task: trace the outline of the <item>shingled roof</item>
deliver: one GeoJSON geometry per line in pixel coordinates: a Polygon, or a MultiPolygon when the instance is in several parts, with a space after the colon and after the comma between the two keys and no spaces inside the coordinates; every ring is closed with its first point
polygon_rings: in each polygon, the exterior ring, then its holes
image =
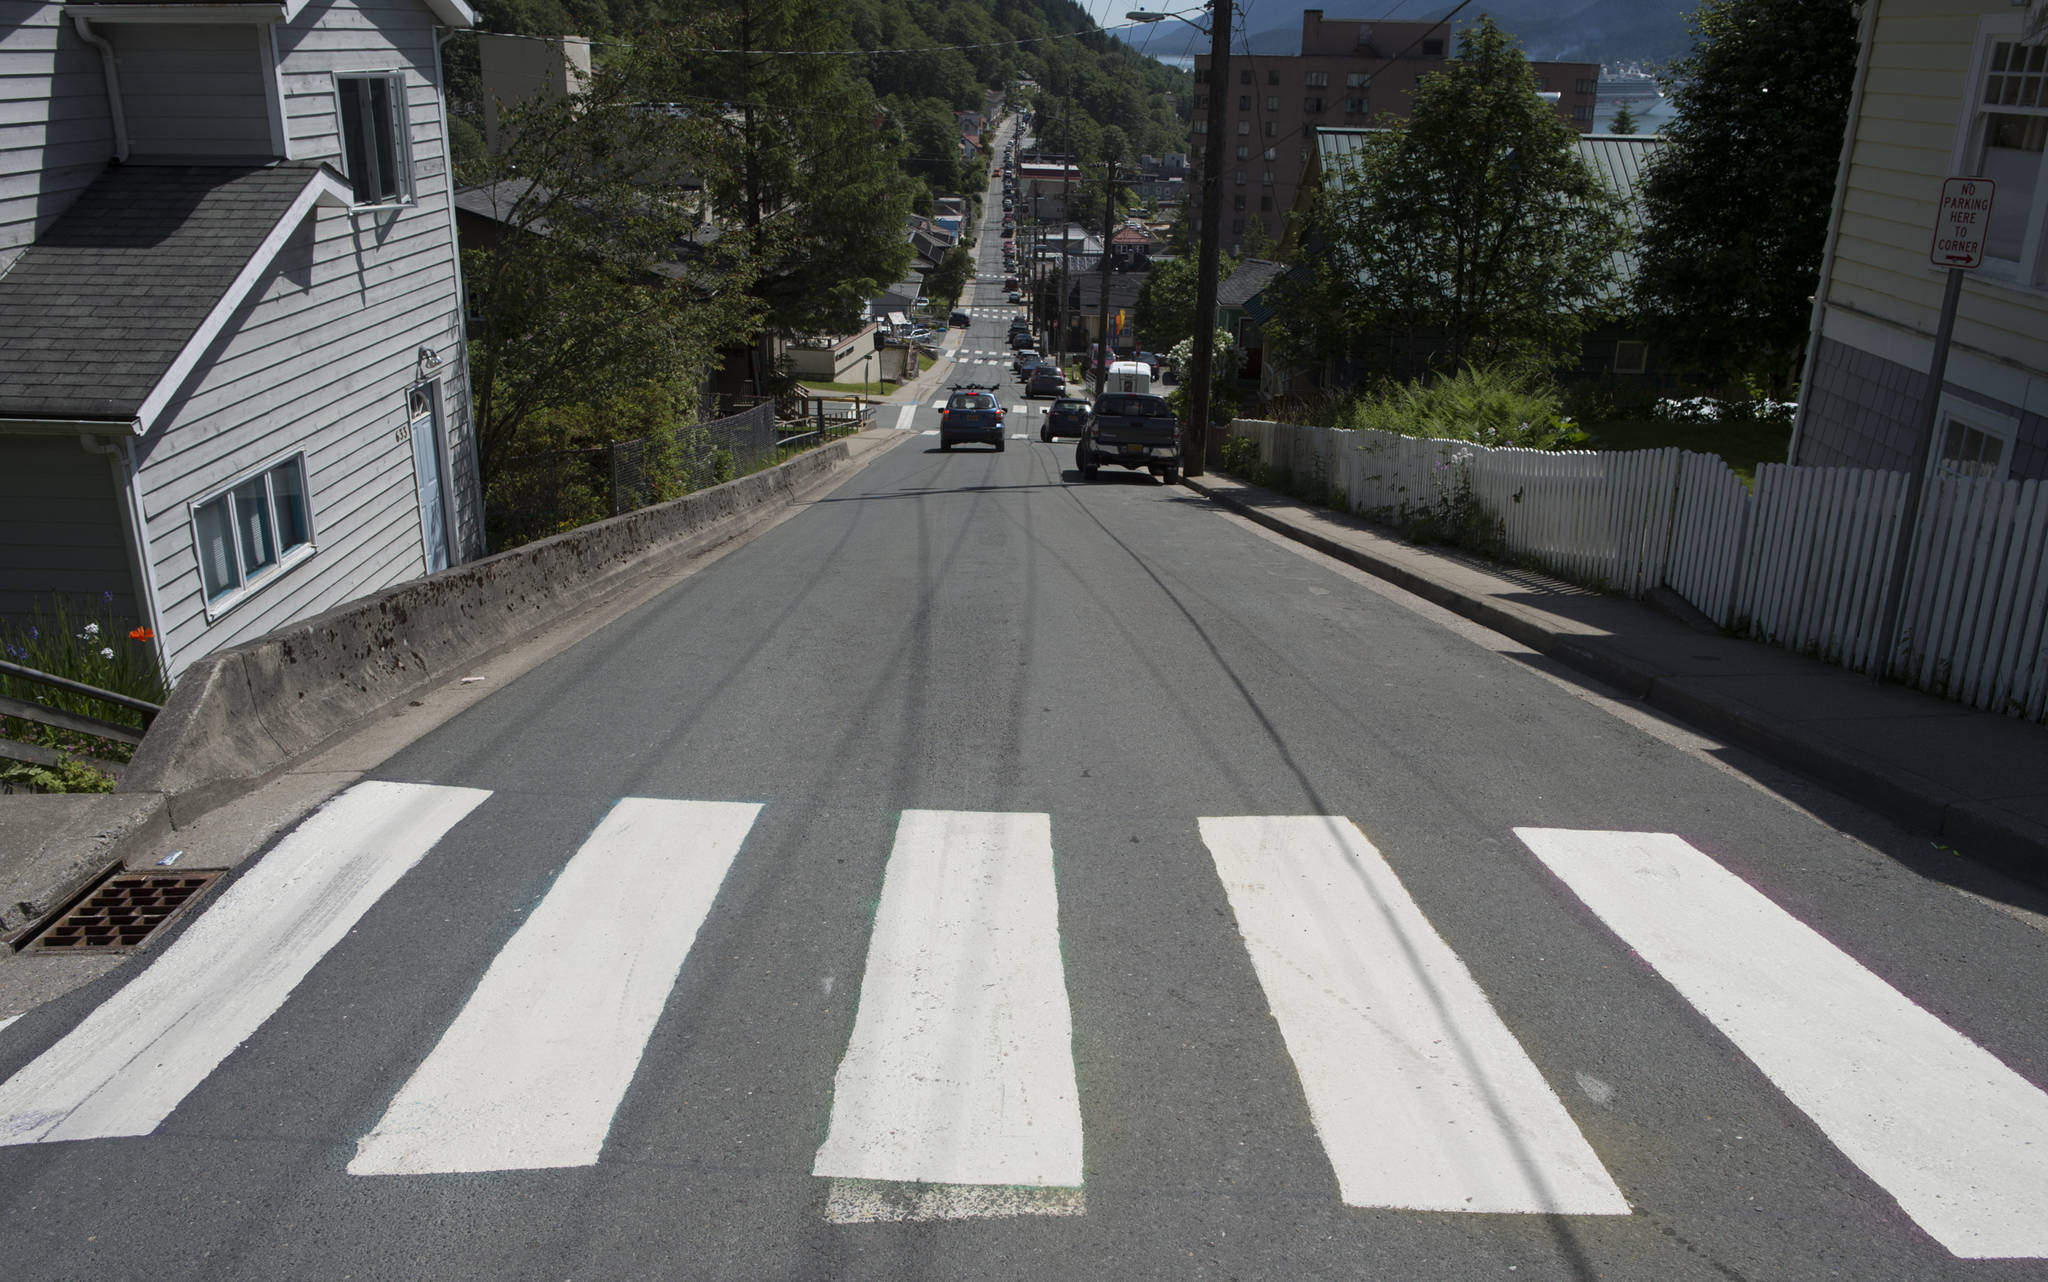
{"type": "Polygon", "coordinates": [[[333,172],[311,164],[252,166],[155,166],[112,164],[0,279],[0,419],[119,422],[146,431],[148,419],[181,380],[272,253],[316,200],[347,204],[347,188],[333,172]]]}

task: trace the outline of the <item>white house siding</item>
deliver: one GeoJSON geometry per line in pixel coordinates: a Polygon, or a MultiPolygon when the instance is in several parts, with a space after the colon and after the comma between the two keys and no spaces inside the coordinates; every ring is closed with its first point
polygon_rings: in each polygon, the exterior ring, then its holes
{"type": "MultiPolygon", "coordinates": [[[[1823,284],[1823,310],[1796,444],[1796,463],[1911,468],[1945,276],[1928,258],[1940,185],[1955,169],[1955,147],[1976,87],[1971,82],[1980,16],[2014,17],[2010,0],[1879,0],[1839,221],[1823,284]]],[[[2048,291],[1977,277],[1965,281],[1945,385],[1949,394],[2018,421],[2008,473],[2015,478],[2048,477],[2048,316],[2048,291]]]]}
{"type": "Polygon", "coordinates": [[[267,158],[274,155],[265,100],[266,28],[256,23],[149,24],[118,23],[100,29],[116,50],[117,72],[133,161],[145,163],[156,157],[197,157],[267,158]]]}
{"type": "Polygon", "coordinates": [[[0,271],[10,265],[15,252],[33,241],[103,169],[115,149],[99,55],[63,17],[61,6],[39,0],[0,0],[0,271]]]}
{"type": "Polygon", "coordinates": [[[295,235],[144,443],[138,473],[165,644],[174,674],[198,656],[426,572],[411,446],[399,437],[420,348],[439,353],[457,559],[482,553],[482,523],[460,360],[462,336],[431,13],[415,0],[354,7],[314,2],[277,35],[295,157],[340,163],[331,73],[403,69],[407,81],[415,200],[398,208],[358,212],[318,209],[295,235]],[[191,508],[233,482],[301,450],[306,454],[314,556],[265,580],[211,622],[206,614],[191,525],[191,508]]]}
{"type": "Polygon", "coordinates": [[[139,621],[119,502],[108,457],[87,451],[77,435],[7,435],[0,435],[0,616],[25,623],[39,611],[48,615],[56,598],[87,598],[96,603],[111,592],[113,612],[120,618],[139,621]]]}

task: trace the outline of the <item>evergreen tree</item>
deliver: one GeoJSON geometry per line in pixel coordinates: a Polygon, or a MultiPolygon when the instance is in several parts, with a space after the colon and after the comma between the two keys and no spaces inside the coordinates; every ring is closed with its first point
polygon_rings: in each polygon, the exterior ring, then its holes
{"type": "Polygon", "coordinates": [[[1781,387],[1791,378],[1806,336],[1824,243],[1857,55],[1854,0],[1707,0],[1690,20],[1697,39],[1694,50],[1671,68],[1676,117],[1662,132],[1667,144],[1646,175],[1640,199],[1645,223],[1634,297],[1651,330],[1679,359],[1716,378],[1749,371],[1781,387]]]}
{"type": "Polygon", "coordinates": [[[1609,133],[1616,135],[1633,135],[1639,132],[1639,123],[1625,101],[1618,108],[1610,123],[1609,133]]]}

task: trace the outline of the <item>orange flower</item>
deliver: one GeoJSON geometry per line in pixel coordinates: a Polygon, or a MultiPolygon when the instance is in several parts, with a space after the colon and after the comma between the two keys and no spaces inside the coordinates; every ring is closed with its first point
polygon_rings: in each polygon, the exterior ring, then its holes
{"type": "Polygon", "coordinates": [[[147,626],[139,626],[128,633],[131,639],[139,641],[147,641],[153,639],[154,633],[147,626]]]}

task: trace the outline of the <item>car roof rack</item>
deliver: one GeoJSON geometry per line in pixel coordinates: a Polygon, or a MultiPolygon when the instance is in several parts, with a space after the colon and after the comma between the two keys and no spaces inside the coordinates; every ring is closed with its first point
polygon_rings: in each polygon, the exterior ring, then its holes
{"type": "Polygon", "coordinates": [[[978,384],[968,383],[966,384],[954,384],[948,385],[948,391],[988,391],[993,392],[999,390],[1001,384],[978,384]]]}

